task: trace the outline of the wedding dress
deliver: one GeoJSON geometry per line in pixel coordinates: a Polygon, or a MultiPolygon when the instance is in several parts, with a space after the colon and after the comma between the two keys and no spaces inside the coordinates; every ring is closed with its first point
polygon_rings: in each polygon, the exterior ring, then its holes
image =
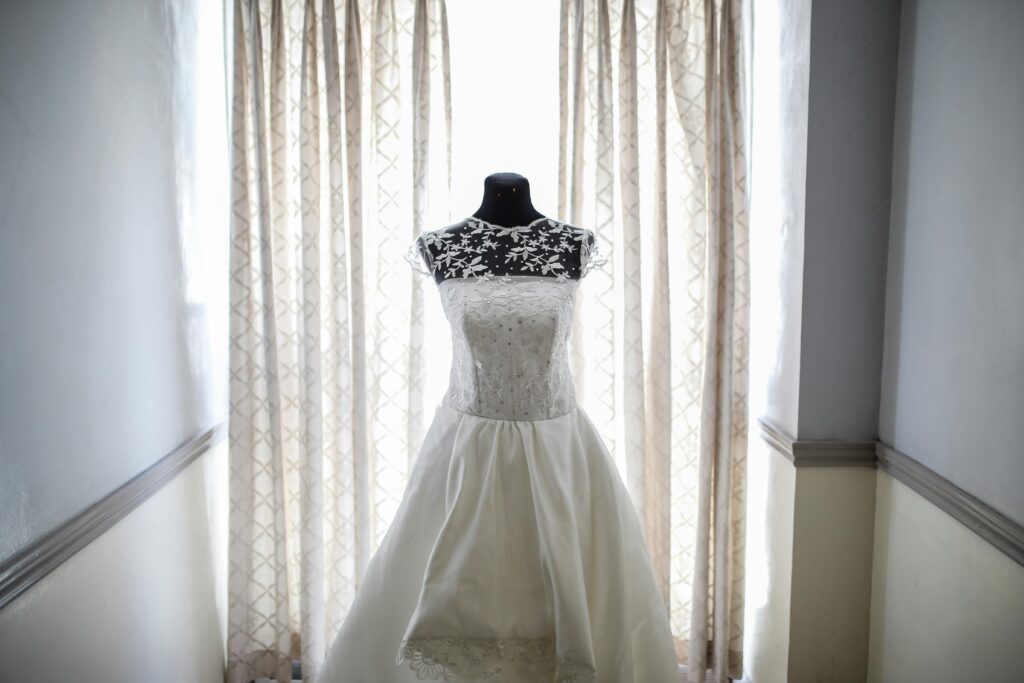
{"type": "Polygon", "coordinates": [[[448,389],[435,411],[394,519],[369,565],[351,608],[316,679],[317,683],[400,683],[425,679],[461,682],[538,683],[674,683],[680,679],[666,605],[659,590],[634,506],[599,432],[576,400],[566,351],[578,285],[585,274],[608,263],[608,251],[591,231],[546,218],[508,229],[471,218],[466,233],[457,239],[443,229],[422,233],[405,254],[413,269],[428,276],[443,264],[421,258],[424,243],[443,255],[446,268],[458,267],[459,276],[439,281],[438,289],[450,327],[453,355],[448,389]],[[536,266],[532,275],[496,275],[486,247],[496,235],[512,236],[518,246],[511,257],[536,266]],[[574,248],[579,278],[568,277],[574,248]]]}

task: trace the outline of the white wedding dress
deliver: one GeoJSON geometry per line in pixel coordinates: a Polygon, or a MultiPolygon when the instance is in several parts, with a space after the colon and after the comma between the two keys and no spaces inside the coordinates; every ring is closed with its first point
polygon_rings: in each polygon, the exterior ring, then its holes
{"type": "Polygon", "coordinates": [[[317,683],[400,683],[422,680],[515,683],[675,683],[680,678],[666,605],[661,596],[633,504],[600,434],[576,401],[566,347],[580,279],[569,276],[571,250],[576,250],[579,278],[609,260],[593,233],[549,218],[511,229],[470,218],[471,228],[458,241],[443,230],[422,233],[406,256],[417,271],[432,275],[435,266],[458,264],[462,273],[437,284],[452,337],[453,355],[449,387],[433,416],[394,519],[366,571],[356,597],[316,679],[317,683]],[[536,264],[535,275],[496,275],[491,271],[498,257],[536,264]],[[494,238],[512,236],[517,255],[489,251],[494,238]],[[435,256],[420,258],[425,243],[435,256]]]}

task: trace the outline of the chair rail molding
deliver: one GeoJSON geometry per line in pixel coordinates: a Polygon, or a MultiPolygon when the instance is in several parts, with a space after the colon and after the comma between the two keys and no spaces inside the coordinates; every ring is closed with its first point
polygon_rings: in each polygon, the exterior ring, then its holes
{"type": "Polygon", "coordinates": [[[969,528],[1020,565],[1024,566],[1024,526],[994,508],[908,455],[879,440],[877,444],[878,467],[969,528]]]}
{"type": "Polygon", "coordinates": [[[55,569],[114,525],[165,485],[195,460],[222,440],[227,435],[227,423],[226,419],[196,434],[137,475],[0,564],[0,611],[55,569]]]}
{"type": "Polygon", "coordinates": [[[882,441],[804,440],[794,439],[766,419],[757,418],[762,438],[772,447],[792,462],[795,467],[839,466],[844,467],[876,467],[908,487],[970,529],[1019,564],[1024,566],[1024,526],[963,489],[917,460],[882,441]]]}
{"type": "Polygon", "coordinates": [[[765,441],[792,462],[797,467],[876,467],[875,440],[794,439],[779,428],[763,418],[759,418],[758,423],[765,441]]]}

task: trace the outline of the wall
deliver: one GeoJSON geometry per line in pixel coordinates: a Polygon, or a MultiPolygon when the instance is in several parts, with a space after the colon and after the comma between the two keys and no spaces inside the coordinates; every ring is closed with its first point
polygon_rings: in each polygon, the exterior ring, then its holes
{"type": "Polygon", "coordinates": [[[772,427],[771,449],[761,444],[751,449],[748,554],[747,671],[754,681],[864,681],[867,662],[875,476],[872,462],[877,423],[884,315],[884,296],[899,6],[886,0],[852,3],[835,0],[755,2],[752,204],[752,385],[765,389],[764,401],[751,403],[751,411],[772,427]]]}
{"type": "Polygon", "coordinates": [[[787,677],[772,680],[824,683],[864,682],[869,645],[869,608],[871,589],[875,470],[867,467],[811,467],[796,468],[792,561],[792,578],[789,634],[790,644],[787,677]]]}
{"type": "Polygon", "coordinates": [[[884,472],[878,474],[870,650],[868,682],[957,683],[964,681],[1018,681],[1024,668],[1024,650],[1019,646],[1024,627],[1024,568],[1009,559],[981,537],[884,472]]]}
{"type": "MultiPolygon", "coordinates": [[[[894,160],[893,199],[887,283],[886,322],[879,437],[1017,521],[1024,524],[1024,352],[1024,154],[1024,77],[1017,67],[1024,62],[1024,4],[1013,2],[909,2],[903,4],[894,160]]],[[[1024,630],[1024,569],[915,493],[882,473],[878,474],[869,681],[1018,680],[1024,667],[1018,639],[1024,630]]]]}
{"type": "MultiPolygon", "coordinates": [[[[68,0],[0,5],[0,386],[0,560],[8,558],[144,470],[192,436],[223,419],[226,412],[226,339],[227,149],[224,80],[224,14],[220,3],[191,0],[68,0]]],[[[15,681],[220,681],[223,677],[226,598],[222,590],[226,565],[226,446],[201,457],[134,511],[0,611],[0,679],[15,681]]]]}
{"type": "Polygon", "coordinates": [[[53,572],[0,613],[0,661],[4,662],[0,681],[99,683],[130,681],[217,683],[222,681],[225,662],[227,537],[227,442],[223,439],[216,448],[199,458],[135,510],[53,572]]]}
{"type": "Polygon", "coordinates": [[[1024,421],[1020,420],[1024,391],[1024,193],[1024,79],[1015,68],[1024,61],[1019,35],[1024,9],[1020,3],[907,2],[902,4],[776,1],[755,4],[755,53],[752,234],[769,246],[752,245],[755,286],[753,333],[752,382],[766,378],[764,400],[750,408],[773,425],[776,450],[751,446],[747,668],[752,680],[875,681],[1015,680],[1024,666],[1011,638],[1021,633],[1022,568],[915,493],[868,467],[819,467],[810,456],[789,475],[794,450],[835,454],[877,436],[1018,521],[1024,521],[1024,421]],[[798,282],[782,273],[800,264],[798,282]],[[798,135],[806,120],[806,145],[798,135]]]}
{"type": "Polygon", "coordinates": [[[814,0],[811,11],[805,226],[799,388],[800,399],[798,436],[802,439],[873,439],[877,436],[879,381],[882,352],[886,249],[889,220],[893,117],[900,4],[887,0],[814,0]]]}
{"type": "Polygon", "coordinates": [[[968,5],[953,1],[919,3],[911,1],[904,4],[898,95],[884,364],[882,377],[881,438],[1019,522],[1024,523],[1024,352],[1024,183],[1024,75],[1018,67],[1024,60],[1024,3],[985,1],[968,5]]]}
{"type": "Polygon", "coordinates": [[[220,263],[203,261],[226,236],[225,213],[215,209],[216,191],[223,191],[224,125],[222,9],[217,4],[192,1],[85,1],[5,3],[0,11],[0,292],[0,508],[0,559],[4,559],[137,474],[226,412],[213,339],[223,338],[222,300],[210,285],[220,263]]]}

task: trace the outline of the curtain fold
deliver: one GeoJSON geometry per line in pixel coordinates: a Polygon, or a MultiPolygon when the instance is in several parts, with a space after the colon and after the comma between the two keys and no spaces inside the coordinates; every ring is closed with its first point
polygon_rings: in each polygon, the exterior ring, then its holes
{"type": "Polygon", "coordinates": [[[263,676],[291,681],[292,659],[300,659],[304,679],[314,678],[357,590],[366,566],[392,520],[423,433],[423,283],[403,259],[407,244],[426,227],[426,215],[450,215],[451,109],[445,0],[288,0],[234,0],[230,286],[230,463],[228,681],[240,682],[263,676]]]}
{"type": "Polygon", "coordinates": [[[679,655],[692,681],[742,678],[742,641],[748,384],[749,274],[745,156],[740,91],[740,0],[561,0],[560,65],[559,211],[564,220],[594,229],[612,243],[616,267],[595,275],[579,300],[574,330],[574,373],[587,387],[582,400],[612,449],[644,524],[645,538],[671,620],[679,655]]]}

